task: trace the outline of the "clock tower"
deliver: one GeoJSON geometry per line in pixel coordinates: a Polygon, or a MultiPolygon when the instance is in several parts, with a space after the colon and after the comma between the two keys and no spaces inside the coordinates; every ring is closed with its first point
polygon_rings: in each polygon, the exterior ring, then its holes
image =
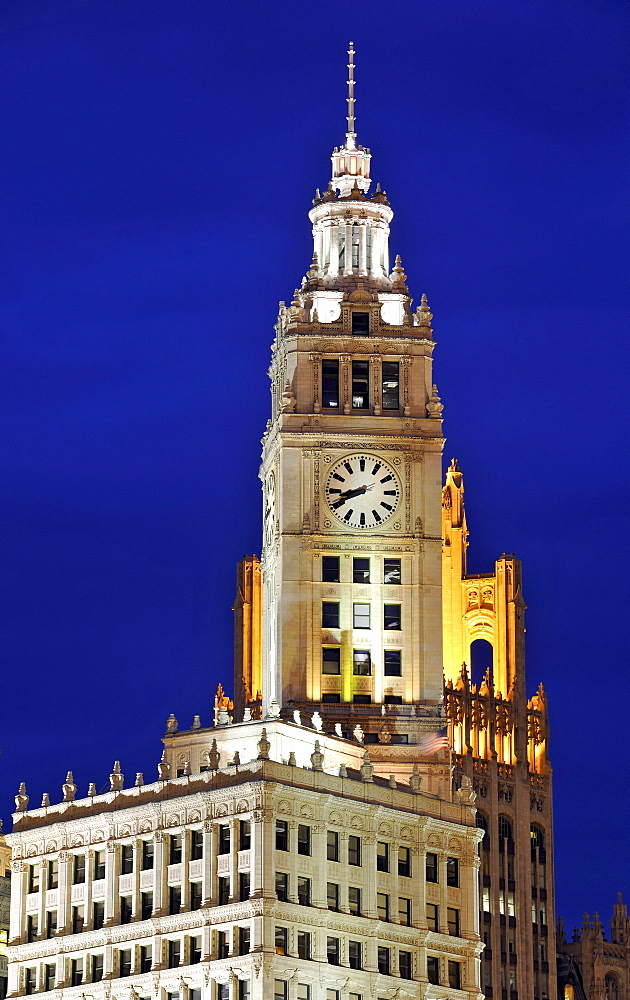
{"type": "Polygon", "coordinates": [[[310,214],[314,246],[312,262],[289,306],[280,304],[270,370],[273,410],[264,435],[261,470],[264,528],[261,568],[262,606],[262,691],[246,691],[244,704],[261,696],[263,715],[325,706],[336,718],[364,716],[363,729],[370,729],[370,717],[405,715],[417,706],[435,707],[442,695],[441,556],[441,502],[442,408],[432,376],[433,333],[426,295],[415,311],[399,256],[390,270],[389,239],[393,211],[380,184],[371,192],[371,152],[357,143],[354,110],[354,50],[349,48],[348,112],[345,144],[332,152],[332,178],[323,194],[317,191],[310,214]]]}

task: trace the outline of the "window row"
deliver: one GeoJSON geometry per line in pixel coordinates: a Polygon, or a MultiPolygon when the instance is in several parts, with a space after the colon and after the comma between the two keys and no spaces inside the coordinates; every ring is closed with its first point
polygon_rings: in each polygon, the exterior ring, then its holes
{"type": "MultiPolygon", "coordinates": [[[[326,936],[326,958],[329,965],[347,964],[350,968],[359,970],[364,968],[364,958],[365,946],[363,942],[350,939],[346,942],[336,936],[326,936]],[[343,961],[342,947],[345,942],[347,947],[345,964],[343,961]]],[[[377,950],[377,962],[378,972],[383,975],[398,975],[402,978],[409,979],[413,978],[412,953],[408,951],[398,950],[398,970],[396,974],[392,960],[392,948],[378,945],[377,950]]],[[[306,931],[297,931],[297,958],[310,960],[313,956],[311,932],[306,931]]],[[[289,956],[289,927],[275,926],[275,949],[277,955],[289,956]]]]}
{"type": "MultiPolygon", "coordinates": [[[[372,625],[372,607],[370,603],[360,602],[354,602],[352,610],[352,628],[357,629],[370,629],[372,625]]],[[[400,631],[402,627],[401,604],[383,604],[382,626],[384,630],[400,631]]],[[[340,628],[340,602],[323,601],[322,606],[322,628],[340,628]]]]}
{"type": "MultiPolygon", "coordinates": [[[[352,557],[352,582],[358,584],[367,584],[372,582],[371,557],[352,557]]],[[[401,574],[401,559],[385,557],[383,561],[383,570],[382,583],[386,585],[400,585],[402,581],[401,574]]],[[[340,556],[322,556],[322,582],[337,583],[341,582],[340,556]]]]}
{"type": "MultiPolygon", "coordinates": [[[[327,645],[322,647],[322,674],[341,675],[341,646],[327,645]]],[[[352,676],[371,676],[373,663],[370,649],[352,648],[352,676]]],[[[402,649],[384,649],[383,654],[383,670],[384,676],[402,676],[402,649]]]]}
{"type": "MultiPolygon", "coordinates": [[[[353,410],[370,410],[370,362],[366,360],[353,360],[351,364],[351,405],[353,410]]],[[[385,411],[400,410],[400,362],[382,361],[380,387],[381,395],[381,409],[385,411]]],[[[338,409],[340,405],[340,364],[338,359],[324,359],[322,363],[322,409],[338,409]]]]}

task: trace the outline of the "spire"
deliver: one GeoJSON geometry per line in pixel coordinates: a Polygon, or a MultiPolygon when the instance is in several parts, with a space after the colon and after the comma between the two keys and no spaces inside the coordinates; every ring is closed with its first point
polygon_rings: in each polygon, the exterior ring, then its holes
{"type": "Polygon", "coordinates": [[[355,116],[354,112],[355,108],[354,85],[354,49],[353,42],[350,40],[348,52],[349,59],[348,66],[348,92],[347,103],[348,107],[347,122],[348,126],[346,136],[347,141],[346,145],[348,149],[355,148],[356,133],[355,130],[355,116]]]}
{"type": "Polygon", "coordinates": [[[370,151],[356,144],[355,98],[354,93],[355,82],[354,73],[355,67],[354,58],[355,54],[354,43],[350,41],[348,50],[347,109],[347,127],[345,144],[341,147],[335,147],[332,156],[333,173],[332,187],[338,191],[341,197],[363,198],[370,186],[370,151]]]}

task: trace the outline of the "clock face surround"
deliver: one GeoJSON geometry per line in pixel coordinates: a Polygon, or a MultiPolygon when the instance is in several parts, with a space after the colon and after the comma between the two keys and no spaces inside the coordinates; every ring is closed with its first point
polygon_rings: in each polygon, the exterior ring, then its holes
{"type": "Polygon", "coordinates": [[[276,517],[276,503],[275,478],[273,472],[270,474],[265,487],[264,496],[264,509],[263,522],[264,540],[266,544],[270,544],[274,537],[276,517]]]}
{"type": "Polygon", "coordinates": [[[399,506],[401,491],[400,479],[394,469],[380,457],[366,454],[353,454],[340,460],[331,468],[325,487],[326,502],[331,515],[341,524],[355,529],[374,530],[388,522],[399,506]]]}

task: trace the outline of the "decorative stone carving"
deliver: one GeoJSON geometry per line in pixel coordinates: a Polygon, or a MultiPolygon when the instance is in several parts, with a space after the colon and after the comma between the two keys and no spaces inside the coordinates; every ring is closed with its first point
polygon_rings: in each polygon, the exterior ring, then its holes
{"type": "Polygon", "coordinates": [[[73,779],[73,774],[70,770],[67,774],[65,783],[62,785],[63,799],[64,802],[69,802],[75,799],[77,787],[73,779]]]}
{"type": "Polygon", "coordinates": [[[110,791],[117,791],[122,789],[124,785],[124,774],[121,773],[121,766],[119,760],[114,762],[113,770],[109,777],[110,783],[110,791]]]}
{"type": "Polygon", "coordinates": [[[292,390],[290,381],[287,379],[281,398],[280,407],[281,413],[294,413],[297,406],[297,400],[292,390]]]}

